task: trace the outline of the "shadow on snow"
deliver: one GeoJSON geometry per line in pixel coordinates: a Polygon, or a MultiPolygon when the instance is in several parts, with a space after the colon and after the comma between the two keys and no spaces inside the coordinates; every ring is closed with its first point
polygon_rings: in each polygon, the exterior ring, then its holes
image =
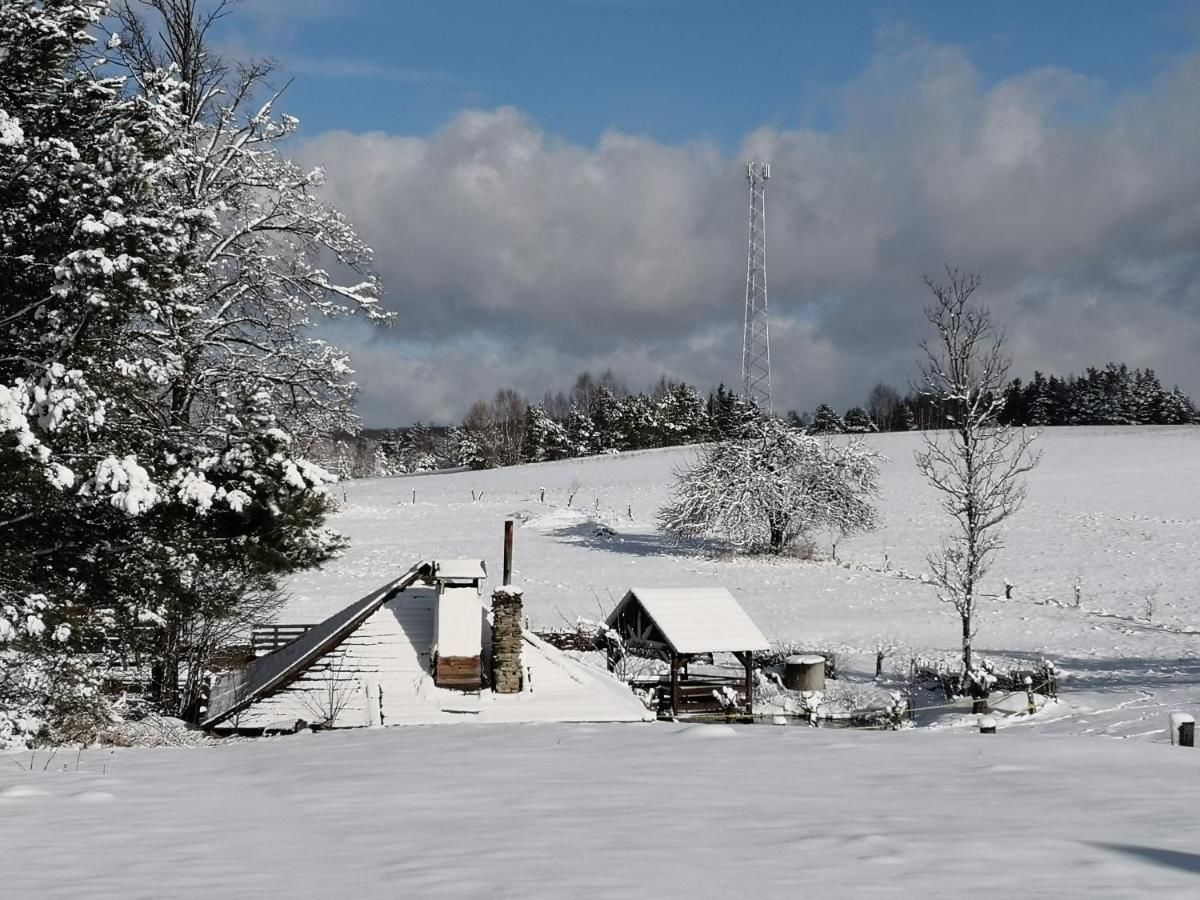
{"type": "Polygon", "coordinates": [[[1137,857],[1160,866],[1178,869],[1200,875],[1200,854],[1137,845],[1113,843],[1095,842],[1091,845],[1137,857]]]}

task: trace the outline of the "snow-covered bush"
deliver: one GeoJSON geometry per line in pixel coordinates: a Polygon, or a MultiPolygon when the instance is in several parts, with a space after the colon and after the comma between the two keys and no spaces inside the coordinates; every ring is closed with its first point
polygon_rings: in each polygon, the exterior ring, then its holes
{"type": "Polygon", "coordinates": [[[977,666],[967,671],[964,680],[964,687],[971,697],[978,699],[986,698],[997,681],[994,665],[990,661],[985,659],[977,666]]]}
{"type": "Polygon", "coordinates": [[[892,692],[882,711],[882,717],[884,725],[891,730],[899,730],[913,725],[910,712],[911,706],[910,698],[900,692],[892,692]]]}
{"type": "Polygon", "coordinates": [[[89,659],[72,652],[73,628],[61,616],[61,612],[46,596],[37,594],[16,598],[11,596],[0,605],[0,749],[16,746],[29,746],[37,742],[88,741],[111,719],[108,706],[100,696],[100,673],[89,659]]]}
{"type": "Polygon", "coordinates": [[[835,528],[845,535],[870,530],[877,525],[873,501],[878,489],[877,456],[858,441],[836,444],[822,441],[794,430],[774,419],[762,419],[751,437],[719,443],[703,449],[694,467],[681,471],[670,502],[658,514],[659,527],[667,534],[679,538],[716,537],[736,551],[780,553],[817,528],[835,528]]]}

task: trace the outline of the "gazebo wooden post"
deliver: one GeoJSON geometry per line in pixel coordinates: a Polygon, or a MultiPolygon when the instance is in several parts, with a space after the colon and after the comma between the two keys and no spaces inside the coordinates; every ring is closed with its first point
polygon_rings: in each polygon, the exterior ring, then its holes
{"type": "Polygon", "coordinates": [[[753,655],[751,651],[742,651],[734,655],[743,663],[745,674],[745,686],[747,709],[748,715],[753,715],[753,655]]]}
{"type": "Polygon", "coordinates": [[[671,662],[671,702],[672,716],[677,716],[679,705],[679,667],[681,659],[678,654],[672,653],[671,662]]]}

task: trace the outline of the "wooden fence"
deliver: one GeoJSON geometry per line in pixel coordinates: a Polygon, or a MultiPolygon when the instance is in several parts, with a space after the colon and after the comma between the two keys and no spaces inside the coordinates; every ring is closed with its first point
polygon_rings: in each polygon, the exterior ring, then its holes
{"type": "Polygon", "coordinates": [[[256,657],[263,656],[273,652],[292,642],[314,627],[314,624],[289,624],[287,625],[256,625],[252,627],[251,640],[253,652],[256,657]]]}

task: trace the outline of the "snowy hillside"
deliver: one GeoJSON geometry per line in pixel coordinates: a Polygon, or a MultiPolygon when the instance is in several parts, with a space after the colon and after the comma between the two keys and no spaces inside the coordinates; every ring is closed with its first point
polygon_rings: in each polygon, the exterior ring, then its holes
{"type": "MultiPolygon", "coordinates": [[[[1028,718],[1002,718],[997,735],[978,735],[967,716],[949,715],[930,728],[885,733],[755,725],[490,725],[374,729],[228,742],[214,747],[6,753],[0,773],[0,818],[6,856],[5,889],[13,895],[110,897],[227,896],[669,897],[820,895],[829,896],[1194,896],[1200,881],[1194,834],[1197,751],[1169,746],[1164,732],[1170,710],[1200,711],[1200,578],[1199,429],[1060,429],[1043,436],[1044,459],[991,580],[976,646],[995,656],[1055,659],[1066,672],[1060,704],[1028,718]],[[1013,600],[1001,600],[1005,577],[1014,584],[1013,600]]],[[[667,548],[653,530],[653,515],[686,451],[662,451],[517,468],[350,483],[337,524],[354,542],[344,560],[295,581],[288,621],[316,621],[422,558],[483,556],[498,575],[503,519],[517,518],[516,568],[532,621],[553,625],[602,614],[629,585],[725,585],[769,636],[840,649],[865,683],[878,639],[895,639],[913,651],[956,650],[957,621],[916,576],[942,525],[934,500],[911,466],[914,435],[871,438],[890,459],[883,471],[885,529],[841,546],[845,566],[823,561],[712,558],[667,548]]]]}
{"type": "MultiPolygon", "coordinates": [[[[925,553],[934,548],[947,524],[932,490],[919,478],[911,458],[920,436],[900,433],[867,437],[890,460],[882,466],[882,530],[842,542],[837,551],[843,564],[830,563],[828,536],[817,535],[820,561],[726,558],[677,550],[656,534],[653,515],[668,494],[674,471],[696,451],[679,448],[493,470],[351,482],[344,486],[345,508],[333,523],[353,541],[346,558],[293,581],[293,601],[283,618],[298,622],[317,621],[422,558],[481,556],[498,582],[503,519],[517,519],[514,580],[525,587],[526,612],[534,625],[567,625],[580,616],[601,618],[629,586],[723,585],[733,591],[768,638],[836,649],[862,672],[873,671],[874,647],[881,639],[901,645],[893,664],[910,652],[956,651],[959,625],[953,610],[937,601],[932,587],[920,581],[925,553]]],[[[1167,708],[1200,704],[1200,595],[1200,477],[1200,428],[1054,428],[1042,434],[1043,463],[1030,475],[1029,501],[1013,523],[985,588],[976,647],[986,656],[1054,660],[1067,672],[1065,706],[1056,722],[1031,727],[1163,738],[1167,708]],[[1013,583],[1012,601],[1003,600],[1005,579],[1013,583]]]]}

